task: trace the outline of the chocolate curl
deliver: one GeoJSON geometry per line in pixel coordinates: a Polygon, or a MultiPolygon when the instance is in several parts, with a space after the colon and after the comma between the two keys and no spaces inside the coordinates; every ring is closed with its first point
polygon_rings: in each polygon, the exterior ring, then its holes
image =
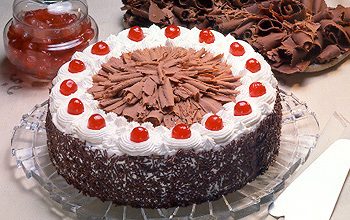
{"type": "Polygon", "coordinates": [[[292,0],[282,0],[279,4],[279,12],[283,19],[293,23],[296,21],[300,21],[305,19],[306,17],[306,10],[304,5],[299,2],[292,0]]]}
{"type": "Polygon", "coordinates": [[[174,3],[175,5],[184,6],[186,7],[191,5],[191,0],[175,0],[174,3]]]}
{"type": "Polygon", "coordinates": [[[175,6],[174,5],[172,13],[173,12],[181,21],[189,22],[193,22],[197,20],[195,18],[196,14],[192,9],[185,9],[175,6]]]}
{"type": "Polygon", "coordinates": [[[315,15],[313,16],[312,21],[318,23],[322,20],[329,19],[329,20],[332,19],[333,15],[332,14],[328,9],[324,10],[323,10],[319,12],[315,15]]]}
{"type": "Polygon", "coordinates": [[[281,45],[281,42],[286,38],[287,34],[284,32],[282,33],[272,33],[266,36],[256,38],[254,43],[252,45],[260,51],[266,52],[281,45]]]}
{"type": "Polygon", "coordinates": [[[306,9],[314,15],[318,13],[327,9],[327,3],[326,5],[325,0],[300,0],[303,5],[304,5],[306,9]]]}
{"type": "Polygon", "coordinates": [[[152,1],[150,2],[149,13],[149,20],[154,23],[162,23],[162,22],[170,20],[173,16],[173,14],[169,9],[165,8],[161,9],[157,4],[152,1]]]}
{"type": "Polygon", "coordinates": [[[343,27],[335,23],[334,21],[330,20],[323,20],[320,22],[324,37],[330,42],[333,44],[337,44],[343,47],[350,47],[350,39],[343,27]]]}
{"type": "Polygon", "coordinates": [[[292,33],[291,37],[297,46],[298,47],[303,49],[308,52],[310,51],[313,46],[313,42],[314,42],[312,38],[309,33],[307,33],[303,31],[300,31],[292,33]]]}
{"type": "Polygon", "coordinates": [[[229,0],[230,4],[234,7],[236,7],[240,8],[244,6],[250,5],[251,4],[256,2],[253,0],[229,0]]]}
{"type": "Polygon", "coordinates": [[[192,4],[199,9],[202,10],[209,12],[209,11],[213,10],[214,3],[213,0],[195,0],[191,1],[193,2],[192,4]]]}
{"type": "Polygon", "coordinates": [[[330,10],[332,14],[333,15],[332,20],[338,24],[344,26],[349,26],[350,24],[350,8],[346,8],[343,6],[339,5],[334,9],[330,9],[330,10]]]}
{"type": "Polygon", "coordinates": [[[338,46],[334,45],[329,45],[317,56],[316,61],[321,64],[330,62],[331,60],[336,58],[340,56],[341,55],[341,51],[338,46]]]}
{"type": "Polygon", "coordinates": [[[221,103],[211,98],[207,97],[202,97],[199,101],[200,106],[207,112],[210,112],[217,113],[222,107],[221,103]]]}
{"type": "Polygon", "coordinates": [[[269,34],[273,32],[280,32],[284,29],[281,28],[283,27],[282,23],[277,20],[268,18],[263,18],[265,19],[260,20],[257,25],[258,30],[258,34],[261,35],[265,35],[269,34]]]}
{"type": "Polygon", "coordinates": [[[253,35],[253,32],[250,28],[257,22],[254,21],[250,21],[246,23],[236,29],[232,34],[236,37],[242,37],[244,34],[244,39],[249,38],[253,35]]]}
{"type": "Polygon", "coordinates": [[[163,120],[164,119],[164,115],[158,110],[154,110],[150,112],[144,120],[144,122],[149,122],[153,124],[155,126],[159,126],[163,120]]]}
{"type": "Polygon", "coordinates": [[[246,21],[246,18],[243,18],[239,19],[233,19],[226,22],[220,23],[222,24],[217,25],[218,30],[221,32],[225,33],[229,33],[235,30],[238,26],[242,24],[245,19],[246,21]]]}
{"type": "Polygon", "coordinates": [[[144,10],[140,8],[136,8],[132,7],[131,9],[130,7],[130,11],[133,12],[131,13],[137,16],[138,17],[144,18],[147,19],[149,18],[149,14],[147,10],[144,10]]]}
{"type": "Polygon", "coordinates": [[[299,63],[295,66],[291,66],[288,64],[283,64],[277,68],[273,66],[272,67],[273,70],[279,72],[279,73],[288,74],[292,74],[299,73],[305,71],[310,64],[310,60],[306,60],[299,63]]]}

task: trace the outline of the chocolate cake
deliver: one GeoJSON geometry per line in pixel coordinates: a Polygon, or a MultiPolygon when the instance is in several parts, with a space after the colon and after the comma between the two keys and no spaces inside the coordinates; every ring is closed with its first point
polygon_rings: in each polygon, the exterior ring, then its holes
{"type": "Polygon", "coordinates": [[[162,27],[171,24],[201,28],[211,28],[225,34],[231,33],[235,38],[247,41],[265,57],[275,71],[286,74],[291,74],[306,71],[312,64],[324,64],[329,63],[338,58],[343,54],[348,55],[350,46],[350,8],[339,5],[335,8],[327,7],[325,0],[229,0],[174,0],[160,1],[148,0],[123,0],[125,13],[124,18],[124,26],[141,25],[146,26],[153,23],[162,27]]]}
{"type": "Polygon", "coordinates": [[[49,111],[46,122],[49,155],[58,172],[68,182],[87,195],[119,205],[148,208],[165,208],[188,205],[217,199],[226,194],[238,190],[264,172],[277,156],[280,142],[282,111],[277,83],[267,62],[245,42],[210,30],[189,29],[172,25],[162,29],[155,26],[148,28],[132,27],[91,46],[82,52],[77,52],[69,63],[62,66],[53,82],[53,87],[50,94],[49,111]]]}

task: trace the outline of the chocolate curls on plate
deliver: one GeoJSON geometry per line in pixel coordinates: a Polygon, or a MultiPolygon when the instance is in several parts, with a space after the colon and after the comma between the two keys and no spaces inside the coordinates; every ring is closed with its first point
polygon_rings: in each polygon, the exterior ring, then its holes
{"type": "Polygon", "coordinates": [[[350,8],[339,5],[335,8],[328,7],[324,0],[273,0],[267,1],[255,0],[139,0],[123,0],[125,13],[124,18],[125,28],[136,25],[145,26],[156,24],[163,27],[172,24],[184,26],[191,28],[196,27],[200,29],[209,28],[220,31],[225,34],[229,33],[238,39],[247,41],[264,56],[276,72],[290,74],[307,71],[309,67],[321,64],[328,64],[333,62],[343,55],[349,54],[350,42],[350,8]]]}

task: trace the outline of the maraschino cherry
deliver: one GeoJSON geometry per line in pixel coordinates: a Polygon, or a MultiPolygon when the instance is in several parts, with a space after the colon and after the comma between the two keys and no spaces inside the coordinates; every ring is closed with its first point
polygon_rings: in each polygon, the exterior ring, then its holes
{"type": "Polygon", "coordinates": [[[250,59],[246,61],[246,69],[253,73],[255,73],[259,71],[261,69],[261,65],[260,65],[259,61],[254,58],[250,58],[250,59]]]}
{"type": "Polygon", "coordinates": [[[83,113],[84,111],[84,106],[82,102],[77,98],[73,98],[69,101],[68,105],[68,109],[67,110],[69,114],[74,115],[79,115],[83,113]]]}
{"type": "Polygon", "coordinates": [[[266,94],[266,89],[264,85],[260,82],[253,82],[249,87],[249,93],[251,97],[259,97],[265,94],[266,94]]]}
{"type": "Polygon", "coordinates": [[[142,31],[141,27],[137,26],[134,26],[129,29],[128,38],[133,41],[138,42],[144,39],[143,29],[142,31]]]}
{"type": "Polygon", "coordinates": [[[177,139],[187,139],[191,137],[191,131],[188,125],[187,125],[183,123],[179,124],[177,124],[172,130],[172,138],[177,139]]]}
{"type": "Polygon", "coordinates": [[[214,43],[215,39],[215,37],[211,30],[207,29],[204,29],[200,32],[199,37],[199,42],[201,43],[206,42],[204,43],[209,44],[214,43]]]}
{"type": "Polygon", "coordinates": [[[180,34],[180,28],[178,26],[174,25],[169,25],[165,30],[165,36],[168,38],[173,39],[179,36],[180,34]]]}
{"type": "Polygon", "coordinates": [[[92,114],[88,120],[88,128],[92,130],[99,130],[105,127],[106,125],[105,119],[99,114],[93,114],[93,116],[92,114]]]}
{"type": "Polygon", "coordinates": [[[252,109],[249,103],[245,101],[239,101],[239,103],[238,101],[234,107],[234,115],[237,116],[242,116],[249,115],[252,111],[252,109]]]}
{"type": "Polygon", "coordinates": [[[108,44],[104,43],[106,42],[101,41],[96,43],[95,43],[92,48],[91,50],[92,54],[98,55],[102,56],[108,54],[110,52],[110,48],[109,48],[108,44]]]}
{"type": "Polygon", "coordinates": [[[222,129],[224,127],[222,118],[220,116],[216,115],[212,115],[206,120],[205,125],[206,129],[213,131],[218,131],[222,129]]]}
{"type": "Polygon", "coordinates": [[[245,50],[243,46],[239,43],[237,42],[233,42],[230,46],[230,53],[234,56],[243,56],[245,54],[245,50]]]}
{"type": "Polygon", "coordinates": [[[72,80],[70,79],[66,79],[68,80],[64,80],[61,84],[60,87],[60,93],[65,96],[68,96],[76,92],[78,88],[77,84],[72,80]]]}
{"type": "Polygon", "coordinates": [[[133,142],[138,143],[146,141],[149,139],[149,134],[147,129],[143,127],[139,126],[140,127],[135,127],[131,132],[130,136],[130,140],[133,142]]]}
{"type": "Polygon", "coordinates": [[[70,61],[68,68],[68,71],[71,73],[78,73],[83,71],[87,68],[86,67],[83,61],[76,59],[72,59],[74,60],[70,61]]]}

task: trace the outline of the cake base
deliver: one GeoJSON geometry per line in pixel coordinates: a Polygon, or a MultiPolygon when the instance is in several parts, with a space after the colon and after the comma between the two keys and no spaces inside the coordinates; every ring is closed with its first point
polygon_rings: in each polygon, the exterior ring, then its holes
{"type": "Polygon", "coordinates": [[[231,192],[238,190],[264,172],[277,156],[280,142],[282,110],[279,94],[277,96],[274,111],[263,120],[255,131],[246,135],[217,151],[212,150],[196,153],[192,150],[187,151],[181,150],[173,156],[150,156],[146,157],[138,156],[109,156],[106,151],[92,150],[85,143],[58,130],[52,122],[50,113],[48,113],[46,123],[49,155],[59,174],[63,176],[69,184],[73,185],[85,194],[93,197],[97,197],[104,201],[111,201],[117,205],[129,205],[134,207],[153,208],[166,208],[178,206],[186,206],[191,204],[214,200],[231,192]]]}

